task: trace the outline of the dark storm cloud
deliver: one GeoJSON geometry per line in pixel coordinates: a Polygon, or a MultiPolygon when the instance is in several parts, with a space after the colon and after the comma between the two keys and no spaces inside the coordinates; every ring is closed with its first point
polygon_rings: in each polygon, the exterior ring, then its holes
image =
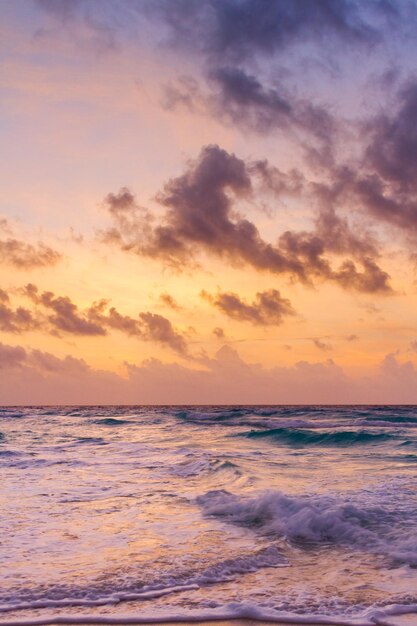
{"type": "MultiPolygon", "coordinates": [[[[119,313],[115,307],[109,307],[108,301],[104,300],[94,303],[88,308],[81,310],[66,296],[57,296],[52,292],[48,291],[40,292],[35,285],[29,284],[21,291],[40,309],[54,312],[43,317],[42,329],[56,334],[65,333],[82,336],[102,336],[107,335],[109,330],[117,330],[127,335],[146,341],[156,342],[170,348],[179,353],[185,355],[187,351],[186,339],[174,328],[168,319],[160,315],[149,312],[141,312],[136,319],[119,313]]],[[[0,304],[0,324],[1,322],[1,307],[5,305],[0,304]]]]}
{"type": "Polygon", "coordinates": [[[219,293],[215,297],[202,290],[200,295],[228,316],[239,321],[247,321],[257,325],[265,326],[270,325],[279,325],[283,323],[285,317],[295,315],[295,312],[289,300],[282,297],[279,291],[275,289],[269,290],[257,293],[254,301],[250,304],[244,301],[236,293],[219,293]]]}
{"type": "Polygon", "coordinates": [[[300,192],[303,186],[303,178],[291,171],[287,180],[284,174],[264,161],[247,162],[215,146],[206,146],[195,161],[190,162],[185,174],[169,181],[158,196],[158,201],[167,210],[159,221],[151,217],[148,211],[137,205],[131,192],[125,188],[118,194],[108,194],[106,204],[114,225],[103,234],[104,240],[139,255],[160,259],[169,266],[179,269],[186,264],[194,264],[200,251],[229,260],[236,267],[248,265],[257,270],[280,274],[284,273],[304,283],[311,283],[316,279],[333,281],[345,288],[373,293],[390,291],[388,274],[379,267],[376,261],[378,254],[376,242],[365,235],[357,235],[350,227],[346,219],[339,217],[331,206],[320,211],[313,231],[288,231],[283,233],[275,245],[264,240],[255,224],[237,212],[237,206],[240,201],[251,202],[260,186],[265,186],[279,198],[281,194],[300,192]],[[337,255],[343,257],[341,266],[334,268],[326,254],[337,255]]]}

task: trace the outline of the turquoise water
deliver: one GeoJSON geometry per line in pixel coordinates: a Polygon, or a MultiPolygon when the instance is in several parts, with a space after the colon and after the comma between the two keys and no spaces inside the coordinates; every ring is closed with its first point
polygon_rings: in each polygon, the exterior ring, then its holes
{"type": "Polygon", "coordinates": [[[417,407],[22,407],[0,409],[1,518],[0,523],[0,624],[41,623],[66,618],[76,624],[92,619],[115,623],[126,616],[138,622],[145,619],[188,619],[244,616],[317,621],[324,618],[336,623],[395,624],[403,612],[409,621],[417,610],[417,407]]]}

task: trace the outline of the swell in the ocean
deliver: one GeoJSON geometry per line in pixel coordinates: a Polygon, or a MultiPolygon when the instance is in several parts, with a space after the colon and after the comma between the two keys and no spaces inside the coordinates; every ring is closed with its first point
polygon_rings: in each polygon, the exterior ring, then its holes
{"type": "Polygon", "coordinates": [[[231,619],[247,617],[297,623],[386,624],[396,612],[412,614],[417,603],[417,505],[416,488],[417,410],[413,407],[37,407],[7,408],[0,409],[1,430],[0,445],[3,508],[0,523],[0,624],[121,623],[231,619]]]}

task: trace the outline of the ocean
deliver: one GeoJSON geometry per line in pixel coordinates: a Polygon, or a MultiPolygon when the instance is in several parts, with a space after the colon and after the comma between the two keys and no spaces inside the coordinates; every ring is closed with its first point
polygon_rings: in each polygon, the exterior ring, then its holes
{"type": "Polygon", "coordinates": [[[93,623],[131,623],[249,618],[277,621],[368,625],[379,624],[417,624],[417,406],[316,406],[94,407],[2,407],[0,413],[1,518],[0,523],[0,624],[93,623]]]}

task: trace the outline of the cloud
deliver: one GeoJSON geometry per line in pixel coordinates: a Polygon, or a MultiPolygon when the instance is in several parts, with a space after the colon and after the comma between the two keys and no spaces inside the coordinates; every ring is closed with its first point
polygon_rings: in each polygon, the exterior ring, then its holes
{"type": "Polygon", "coordinates": [[[215,306],[227,316],[240,321],[247,321],[257,325],[265,326],[270,325],[279,325],[283,323],[285,317],[295,315],[295,312],[289,300],[282,297],[279,291],[274,289],[257,293],[254,301],[250,304],[246,303],[236,293],[219,293],[215,297],[202,290],[201,296],[215,306]]]}
{"type": "Polygon", "coordinates": [[[358,335],[354,334],[351,334],[345,337],[346,341],[350,342],[354,342],[358,340],[359,339],[358,335]]]}
{"type": "Polygon", "coordinates": [[[187,346],[184,337],[177,332],[173,327],[170,321],[166,318],[157,314],[146,312],[148,313],[140,313],[140,317],[142,324],[142,332],[145,339],[167,345],[180,354],[185,354],[187,351],[187,346]]]}
{"type": "Polygon", "coordinates": [[[252,202],[256,190],[266,188],[278,198],[283,194],[299,192],[303,184],[303,178],[292,170],[287,179],[284,174],[264,161],[247,162],[214,145],[204,147],[196,160],[190,162],[184,174],[169,181],[158,196],[158,201],[166,209],[163,217],[158,221],[145,208],[138,206],[132,193],[124,188],[117,194],[108,194],[105,204],[114,225],[101,235],[104,241],[118,246],[123,250],[161,260],[173,268],[180,269],[185,265],[195,264],[197,255],[202,252],[228,260],[236,267],[248,265],[257,270],[280,274],[284,273],[299,281],[312,284],[313,279],[331,280],[345,288],[371,293],[390,292],[389,277],[376,263],[376,243],[354,233],[347,222],[338,216],[332,208],[326,207],[320,214],[314,231],[284,232],[275,245],[262,238],[255,224],[238,212],[239,202],[252,202]],[[352,255],[335,269],[331,266],[329,258],[324,256],[327,252],[339,255],[352,255]]]}
{"type": "Polygon", "coordinates": [[[401,362],[392,354],[386,356],[378,370],[366,377],[354,378],[349,376],[330,359],[319,363],[298,362],[290,367],[266,368],[243,361],[235,350],[224,345],[213,358],[207,358],[198,370],[173,363],[163,363],[153,358],[138,365],[127,364],[127,377],[92,368],[83,360],[71,357],[59,358],[45,352],[0,344],[0,365],[2,372],[0,379],[0,403],[5,404],[67,404],[96,404],[98,396],[103,404],[267,404],[371,403],[417,403],[417,370],[410,361],[401,362]]]}
{"type": "MultiPolygon", "coordinates": [[[[414,175],[417,167],[417,134],[415,122],[417,115],[417,79],[409,79],[393,94],[390,102],[380,111],[363,122],[357,123],[358,139],[361,154],[346,164],[329,164],[325,170],[329,182],[316,184],[316,194],[327,207],[348,206],[356,208],[379,225],[389,225],[397,227],[398,231],[415,240],[417,232],[417,183],[414,175]]],[[[371,240],[369,256],[374,257],[375,247],[371,240]]],[[[333,240],[338,243],[341,238],[337,237],[333,240]]],[[[362,237],[362,245],[367,238],[362,237]]]]}
{"type": "Polygon", "coordinates": [[[327,342],[326,342],[319,338],[313,338],[312,340],[314,345],[320,350],[323,351],[331,351],[332,349],[332,345],[327,342]]]}
{"type": "MultiPolygon", "coordinates": [[[[150,14],[162,21],[169,30],[172,43],[184,49],[199,51],[202,55],[211,59],[226,59],[230,61],[250,61],[254,55],[263,55],[269,58],[293,44],[313,42],[321,46],[324,39],[327,46],[342,42],[352,44],[370,46],[381,40],[381,32],[368,21],[367,10],[363,11],[360,3],[342,0],[270,0],[266,3],[261,0],[243,0],[239,2],[232,0],[209,0],[203,3],[198,0],[160,0],[149,4],[150,14]]],[[[375,10],[380,16],[395,17],[396,9],[394,3],[378,0],[366,8],[375,10]]]]}
{"type": "Polygon", "coordinates": [[[217,339],[221,340],[225,339],[225,334],[224,330],[220,327],[215,327],[212,332],[214,332],[213,333],[217,339]]]}
{"type": "Polygon", "coordinates": [[[21,270],[28,270],[55,265],[63,258],[60,253],[41,242],[35,245],[10,237],[4,239],[0,239],[0,264],[8,265],[21,270]]]}
{"type": "Polygon", "coordinates": [[[371,49],[395,33],[401,33],[413,14],[389,0],[376,0],[370,4],[347,0],[271,0],[267,2],[260,0],[190,2],[165,0],[150,4],[149,14],[167,28],[170,49],[192,54],[196,64],[201,63],[197,71],[204,77],[201,83],[193,76],[181,76],[169,82],[164,88],[163,105],[166,109],[186,106],[190,110],[242,128],[263,134],[279,129],[283,130],[303,148],[309,160],[315,163],[328,166],[334,162],[335,142],[344,125],[332,115],[330,108],[315,102],[311,94],[299,96],[305,89],[303,74],[306,70],[306,55],[316,67],[331,66],[333,72],[341,73],[339,62],[345,62],[347,48],[351,57],[357,51],[369,53],[371,49]]]}
{"type": "Polygon", "coordinates": [[[106,403],[111,403],[117,399],[120,403],[125,403],[129,390],[129,386],[123,378],[113,373],[91,368],[84,360],[74,358],[70,356],[59,358],[49,353],[37,350],[26,350],[19,346],[8,346],[0,343],[0,368],[2,372],[0,379],[0,403],[5,404],[93,404],[97,402],[97,398],[106,403]]]}
{"type": "Polygon", "coordinates": [[[18,346],[16,347],[5,345],[0,342],[0,369],[6,369],[19,367],[23,363],[26,358],[26,352],[23,348],[18,346]]]}
{"type": "Polygon", "coordinates": [[[0,330],[4,332],[14,333],[18,334],[27,331],[33,330],[39,328],[39,322],[30,310],[20,306],[15,309],[11,308],[9,294],[0,288],[0,330]]]}
{"type": "Polygon", "coordinates": [[[359,175],[354,179],[353,191],[369,212],[380,221],[389,223],[409,232],[417,233],[417,184],[415,173],[417,166],[417,132],[416,128],[417,108],[417,80],[410,80],[400,88],[396,96],[394,105],[390,106],[389,111],[378,114],[367,122],[368,142],[365,150],[364,163],[365,175],[359,175]]]}
{"type": "Polygon", "coordinates": [[[164,293],[160,294],[159,299],[161,303],[170,308],[177,311],[181,309],[180,305],[177,302],[173,296],[167,293],[164,293]]]}
{"type": "MultiPolygon", "coordinates": [[[[354,58],[355,50],[371,49],[380,43],[398,37],[401,41],[416,24],[416,7],[414,3],[399,4],[389,0],[361,3],[354,1],[322,0],[275,0],[265,3],[260,0],[190,3],[185,20],[183,2],[160,2],[149,12],[165,24],[175,49],[192,50],[202,62],[199,71],[205,78],[177,77],[165,88],[165,107],[185,106],[193,111],[242,128],[264,134],[280,129],[303,150],[309,162],[321,167],[321,172],[340,180],[342,167],[337,159],[347,152],[340,138],[350,141],[355,133],[362,147],[362,156],[355,159],[345,171],[349,176],[340,199],[350,204],[360,204],[365,212],[381,223],[393,224],[415,238],[417,231],[417,185],[415,178],[417,155],[417,133],[415,127],[417,104],[417,82],[415,78],[407,80],[387,106],[365,122],[343,119],[335,108],[316,102],[310,93],[306,94],[303,82],[300,50],[305,52],[319,64],[327,63],[329,56],[334,57],[334,67],[339,74],[338,62],[354,58]],[[291,53],[290,67],[284,63],[291,53]],[[330,54],[337,49],[344,54],[330,54]]],[[[363,279],[349,267],[342,272],[339,281],[359,290],[389,291],[386,276],[367,263],[363,270],[363,279]]],[[[393,73],[391,69],[389,92],[393,90],[393,73]]]]}
{"type": "Polygon", "coordinates": [[[32,300],[36,304],[53,311],[53,314],[48,316],[48,322],[55,331],[84,336],[105,335],[107,331],[92,318],[89,310],[85,313],[80,313],[77,306],[71,301],[69,297],[56,296],[53,292],[47,291],[39,293],[37,287],[29,283],[24,290],[24,294],[32,300]]]}
{"type": "Polygon", "coordinates": [[[113,329],[118,330],[130,336],[142,337],[142,331],[139,319],[124,315],[118,312],[115,307],[109,307],[109,302],[106,300],[100,300],[100,301],[92,304],[86,311],[85,315],[97,325],[103,329],[113,329]]]}
{"type": "MultiPolygon", "coordinates": [[[[153,46],[157,52],[154,59],[161,63],[160,55],[185,53],[192,61],[194,77],[174,77],[165,94],[165,105],[181,104],[237,126],[263,133],[279,128],[323,168],[325,174],[335,175],[337,147],[344,153],[345,146],[340,144],[340,136],[349,135],[357,123],[339,117],[333,107],[316,102],[314,96],[314,75],[311,84],[304,80],[306,57],[317,65],[325,63],[351,62],[356,50],[368,52],[382,42],[402,37],[404,30],[412,30],[416,22],[416,12],[412,3],[399,4],[393,0],[374,0],[365,4],[354,0],[231,0],[163,0],[149,1],[127,0],[117,4],[117,18],[112,3],[105,0],[68,1],[64,0],[37,0],[38,7],[58,24],[73,33],[92,33],[109,48],[124,40],[128,45],[153,46]],[[337,49],[340,55],[331,54],[337,49]]],[[[410,81],[399,91],[397,101],[387,112],[374,116],[362,129],[360,140],[368,142],[364,157],[352,166],[354,174],[349,186],[349,201],[359,202],[380,220],[415,230],[417,199],[410,195],[413,176],[413,160],[416,152],[413,122],[417,96],[416,82],[410,81]]],[[[183,228],[184,223],[170,219],[180,214],[169,205],[165,224],[155,224],[149,212],[136,206],[134,220],[132,199],[130,209],[121,207],[113,211],[115,220],[122,222],[106,232],[107,238],[128,249],[152,256],[159,255],[172,265],[188,262],[198,246],[199,237],[183,228]]],[[[259,233],[252,222],[243,219],[234,223],[236,233],[250,245],[246,261],[242,252],[230,256],[261,268],[274,266],[273,271],[283,271],[301,276],[303,267],[292,267],[294,260],[283,258],[276,246],[262,248],[259,233]],[[236,232],[246,226],[249,232],[236,232]]],[[[340,277],[340,284],[359,290],[389,291],[382,271],[377,277],[374,270],[367,264],[355,271],[345,268],[340,277]]],[[[236,194],[240,183],[236,177],[224,182],[223,189],[236,194]]],[[[113,194],[108,197],[108,205],[114,208],[120,197],[113,194]]],[[[247,169],[251,186],[257,174],[247,169]]],[[[240,188],[240,194],[249,194],[249,187],[240,188]]],[[[340,109],[339,98],[333,99],[333,106],[340,109]]],[[[218,255],[219,247],[212,245],[210,250],[218,255]]],[[[173,62],[170,67],[174,72],[177,65],[173,62]]],[[[331,279],[339,281],[336,272],[331,279]]]]}
{"type": "Polygon", "coordinates": [[[353,232],[349,225],[347,219],[339,216],[332,207],[324,207],[320,211],[316,219],[316,233],[318,237],[325,241],[326,249],[331,252],[338,254],[349,254],[358,259],[378,257],[378,246],[371,234],[362,228],[359,232],[353,232]]]}
{"type": "MultiPolygon", "coordinates": [[[[65,22],[76,17],[78,9],[81,9],[82,5],[80,0],[35,0],[36,4],[48,13],[49,13],[61,21],[65,22]]],[[[84,5],[86,4],[84,1],[84,5]]]]}
{"type": "Polygon", "coordinates": [[[382,309],[374,304],[374,303],[369,302],[367,303],[359,304],[359,306],[365,310],[369,315],[376,315],[381,313],[382,309]]]}
{"type": "Polygon", "coordinates": [[[41,372],[47,374],[58,374],[64,376],[75,377],[87,374],[88,375],[91,369],[83,359],[78,359],[68,355],[63,358],[59,358],[49,353],[34,349],[28,354],[27,363],[41,372]]]}
{"type": "MultiPolygon", "coordinates": [[[[115,21],[114,6],[106,0],[35,0],[36,5],[48,15],[51,22],[36,31],[36,38],[44,38],[54,34],[64,29],[72,38],[78,47],[98,53],[105,53],[114,52],[118,49],[117,26],[124,21],[119,19],[123,16],[122,5],[118,5],[118,18],[115,21]]],[[[135,0],[127,0],[134,5],[135,0]]],[[[128,13],[124,16],[128,18],[128,13]]]]}
{"type": "MultiPolygon", "coordinates": [[[[108,0],[36,0],[37,5],[59,24],[71,29],[75,20],[80,22],[111,48],[117,35],[121,30],[126,35],[133,32],[137,35],[144,26],[149,31],[150,25],[143,22],[144,17],[155,20],[158,26],[163,25],[168,40],[172,46],[201,53],[204,57],[248,61],[255,55],[271,56],[297,43],[316,43],[321,48],[324,39],[328,45],[339,43],[369,47],[382,40],[381,29],[375,26],[375,17],[395,19],[399,12],[397,4],[388,0],[378,0],[364,5],[355,1],[343,0],[288,0],[239,0],[205,0],[125,0],[117,5],[117,20],[114,13],[114,4],[108,0]]],[[[160,44],[162,30],[158,28],[155,36],[160,44]]]]}
{"type": "Polygon", "coordinates": [[[14,310],[0,302],[0,328],[3,332],[18,333],[29,331],[39,328],[39,322],[34,317],[31,311],[22,307],[18,307],[14,310]]]}
{"type": "Polygon", "coordinates": [[[108,300],[100,300],[82,311],[66,296],[57,296],[52,292],[48,291],[40,292],[34,284],[28,284],[21,292],[42,310],[52,311],[52,314],[47,314],[42,325],[43,329],[56,334],[66,333],[81,336],[104,336],[112,329],[145,341],[153,341],[170,348],[183,356],[187,355],[187,344],[183,335],[176,330],[168,319],[160,315],[149,312],[141,312],[136,319],[122,314],[114,307],[109,307],[108,300]]]}
{"type": "Polygon", "coordinates": [[[417,160],[417,131],[416,127],[417,109],[417,81],[408,81],[398,92],[394,109],[390,108],[389,113],[382,113],[378,115],[368,123],[368,130],[371,136],[371,142],[366,151],[368,163],[382,179],[398,186],[400,190],[417,191],[417,183],[415,175],[417,160]]]}
{"type": "Polygon", "coordinates": [[[310,232],[302,231],[297,232],[287,231],[281,235],[279,241],[280,249],[290,257],[302,259],[305,264],[305,269],[310,276],[332,281],[347,290],[353,290],[365,293],[391,293],[392,289],[389,283],[390,275],[378,266],[376,259],[379,255],[376,245],[371,239],[357,234],[352,231],[346,219],[341,218],[331,209],[326,208],[321,210],[316,221],[316,229],[310,232]],[[351,258],[345,259],[338,268],[332,268],[329,260],[325,257],[325,253],[340,255],[350,255],[351,258]]]}
{"type": "Polygon", "coordinates": [[[362,260],[363,271],[359,273],[353,261],[348,260],[343,263],[340,268],[335,274],[335,279],[343,288],[350,289],[365,293],[392,293],[392,289],[389,284],[389,277],[388,273],[381,269],[373,259],[367,258],[362,260]]]}
{"type": "Polygon", "coordinates": [[[239,67],[227,67],[221,66],[209,71],[206,88],[202,90],[196,80],[190,77],[180,77],[164,86],[162,104],[165,109],[173,110],[179,107],[184,107],[193,112],[202,115],[209,115],[225,123],[261,134],[269,134],[276,130],[281,130],[294,139],[297,135],[298,143],[307,150],[307,155],[320,163],[333,163],[333,146],[338,126],[329,111],[324,106],[312,103],[311,98],[302,99],[290,91],[282,82],[262,83],[258,77],[239,67]]]}
{"type": "Polygon", "coordinates": [[[120,314],[113,306],[106,313],[107,301],[101,301],[100,303],[93,305],[88,309],[87,314],[104,328],[106,327],[118,330],[125,333],[130,336],[134,336],[146,341],[152,341],[170,348],[182,355],[186,355],[187,351],[187,344],[184,336],[175,329],[170,321],[166,317],[150,312],[143,312],[139,313],[138,318],[134,318],[120,314]]]}
{"type": "Polygon", "coordinates": [[[157,198],[167,210],[161,224],[151,224],[151,217],[132,201],[132,196],[128,190],[123,190],[117,195],[110,194],[105,201],[116,226],[105,233],[105,239],[119,244],[122,248],[142,255],[160,258],[173,267],[193,261],[198,250],[202,248],[214,255],[228,258],[236,264],[249,263],[257,269],[268,269],[278,272],[286,271],[303,275],[302,263],[285,258],[278,249],[263,241],[255,225],[243,218],[232,219],[235,198],[250,199],[253,191],[250,167],[242,160],[216,146],[206,146],[202,151],[198,159],[190,164],[185,174],[169,181],[157,198]]]}

